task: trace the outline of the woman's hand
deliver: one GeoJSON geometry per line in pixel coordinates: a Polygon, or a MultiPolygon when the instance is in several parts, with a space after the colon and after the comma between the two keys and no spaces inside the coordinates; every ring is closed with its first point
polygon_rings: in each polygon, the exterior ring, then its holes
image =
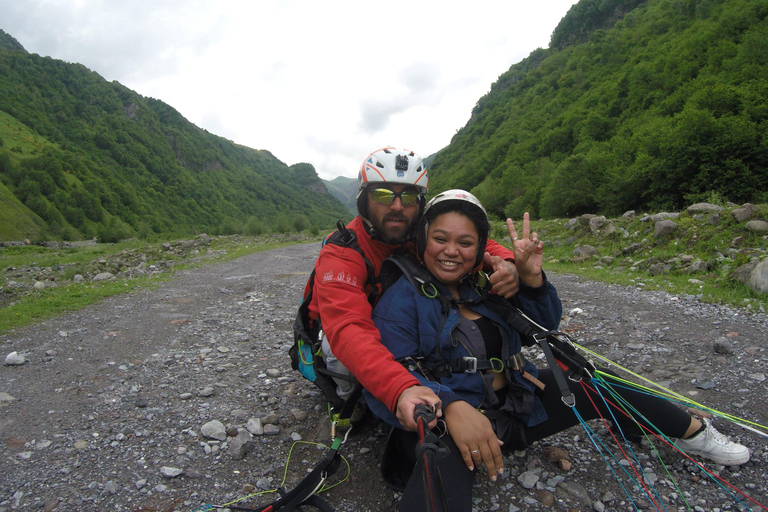
{"type": "Polygon", "coordinates": [[[543,243],[539,241],[537,232],[530,233],[530,222],[528,212],[525,212],[523,220],[523,227],[522,236],[518,238],[518,234],[511,219],[506,219],[509,235],[512,241],[515,255],[515,264],[517,268],[520,279],[526,284],[532,287],[537,287],[543,284],[542,268],[543,260],[543,243]]]}
{"type": "Polygon", "coordinates": [[[492,481],[496,481],[497,475],[503,473],[503,459],[500,446],[504,443],[497,438],[487,417],[466,402],[458,400],[450,403],[445,408],[445,421],[450,435],[460,451],[466,465],[471,471],[482,463],[485,464],[489,477],[492,481]]]}

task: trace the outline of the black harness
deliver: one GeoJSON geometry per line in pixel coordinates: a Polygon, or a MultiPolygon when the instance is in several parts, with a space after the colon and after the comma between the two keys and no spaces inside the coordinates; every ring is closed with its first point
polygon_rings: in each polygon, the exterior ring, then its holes
{"type": "MultiPolygon", "coordinates": [[[[441,309],[441,324],[437,332],[441,334],[451,308],[464,304],[468,305],[482,303],[490,310],[496,313],[512,328],[518,332],[524,345],[528,346],[539,345],[544,353],[548,364],[552,370],[564,403],[570,407],[575,406],[575,399],[569,388],[566,377],[573,380],[590,379],[595,369],[593,364],[577,352],[570,338],[566,333],[544,329],[528,317],[511,302],[498,296],[490,294],[490,284],[485,274],[480,272],[474,276],[476,289],[480,295],[480,299],[457,299],[450,294],[441,294],[434,282],[434,277],[411,256],[406,254],[390,256],[382,265],[382,289],[388,288],[403,274],[420,294],[440,301],[441,309]]],[[[502,372],[506,369],[521,371],[526,361],[521,353],[514,354],[505,361],[496,358],[480,359],[472,356],[448,359],[443,357],[438,343],[436,347],[435,362],[428,364],[422,359],[406,358],[400,362],[410,371],[417,371],[430,378],[437,379],[459,373],[474,373],[482,371],[502,372]]]]}

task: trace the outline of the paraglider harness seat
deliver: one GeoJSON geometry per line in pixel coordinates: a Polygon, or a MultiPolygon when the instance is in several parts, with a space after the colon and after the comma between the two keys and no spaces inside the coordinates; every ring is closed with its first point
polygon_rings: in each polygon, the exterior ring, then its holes
{"type": "MultiPolygon", "coordinates": [[[[575,405],[575,400],[565,379],[579,380],[583,378],[590,379],[595,370],[593,363],[577,352],[570,338],[566,333],[544,329],[519,310],[511,301],[490,293],[490,286],[487,275],[481,271],[474,275],[476,289],[480,295],[480,299],[457,299],[449,294],[441,294],[433,282],[434,277],[410,255],[400,254],[388,257],[382,264],[381,273],[382,293],[403,274],[421,295],[441,301],[441,323],[446,321],[451,308],[462,304],[483,303],[488,309],[497,313],[521,336],[523,344],[529,346],[538,345],[542,350],[553,373],[564,403],[571,408],[575,405]]],[[[505,361],[497,358],[482,359],[471,356],[448,359],[443,357],[438,343],[434,360],[428,365],[421,359],[408,358],[399,362],[411,371],[419,371],[429,378],[437,379],[458,373],[473,373],[490,370],[497,373],[509,369],[521,371],[526,360],[521,353],[514,354],[505,361]]],[[[442,324],[436,332],[443,332],[442,324]]]]}
{"type": "MultiPolygon", "coordinates": [[[[538,325],[515,306],[514,301],[490,293],[490,284],[486,273],[478,272],[472,278],[480,299],[457,299],[449,294],[442,294],[435,284],[433,276],[411,255],[392,255],[383,262],[380,273],[382,294],[403,275],[421,295],[440,301],[442,323],[446,322],[451,309],[461,304],[469,305],[482,302],[488,309],[497,313],[520,335],[524,345],[529,346],[539,345],[553,371],[563,402],[570,407],[575,406],[575,398],[571,392],[566,379],[579,380],[583,378],[589,380],[596,369],[591,362],[578,353],[567,334],[557,331],[550,331],[538,325]]],[[[526,361],[521,352],[511,355],[506,361],[496,358],[484,359],[471,356],[452,358],[443,357],[438,343],[428,362],[426,358],[406,358],[399,361],[409,371],[418,372],[430,380],[437,380],[455,374],[488,371],[500,372],[509,369],[522,372],[526,361]]],[[[401,441],[397,438],[405,433],[393,426],[385,448],[382,463],[382,476],[386,484],[396,490],[403,491],[412,469],[402,467],[401,441]]],[[[430,489],[427,495],[432,501],[430,510],[439,510],[440,492],[435,493],[435,459],[430,460],[433,470],[422,476],[430,481],[430,489]]],[[[505,414],[494,410],[483,410],[484,414],[490,418],[505,414]]],[[[443,332],[442,324],[436,332],[443,332]]],[[[530,378],[535,383],[539,381],[534,378],[530,378]]]]}

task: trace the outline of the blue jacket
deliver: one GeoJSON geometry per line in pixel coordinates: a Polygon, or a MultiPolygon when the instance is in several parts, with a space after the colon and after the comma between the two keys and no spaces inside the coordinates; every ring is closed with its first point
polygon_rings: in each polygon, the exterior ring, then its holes
{"type": "MultiPolygon", "coordinates": [[[[373,313],[373,320],[381,334],[382,343],[392,352],[396,360],[423,358],[426,368],[437,362],[436,349],[438,343],[444,360],[472,356],[482,359],[487,359],[482,338],[472,322],[461,316],[457,306],[452,306],[444,322],[439,299],[422,295],[405,276],[401,276],[381,297],[373,313]]],[[[494,376],[490,372],[458,373],[432,381],[417,371],[411,372],[422,384],[433,389],[441,400],[443,407],[456,400],[463,400],[477,408],[497,408],[517,416],[529,427],[547,420],[547,416],[543,406],[534,395],[535,386],[518,372],[507,368],[506,373],[509,392],[505,403],[500,405],[491,385],[494,376]]],[[[520,310],[540,325],[551,330],[557,329],[561,317],[562,306],[555,288],[545,279],[544,284],[536,289],[521,283],[517,296],[520,310]]],[[[504,360],[521,351],[521,336],[504,322],[500,315],[486,307],[484,302],[469,306],[472,310],[488,318],[498,326],[503,339],[502,356],[504,360]]],[[[388,408],[366,391],[366,400],[373,413],[394,426],[402,427],[396,417],[388,408]]],[[[459,291],[462,298],[479,299],[480,296],[471,280],[466,279],[460,284],[459,291]]],[[[535,377],[539,374],[532,362],[526,362],[524,370],[535,377]]],[[[448,290],[435,281],[440,293],[449,294],[448,290]]]]}

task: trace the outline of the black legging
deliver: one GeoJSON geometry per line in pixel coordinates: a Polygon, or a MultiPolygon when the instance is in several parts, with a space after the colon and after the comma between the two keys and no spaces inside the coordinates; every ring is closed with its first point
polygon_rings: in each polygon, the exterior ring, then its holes
{"type": "MultiPolygon", "coordinates": [[[[548,420],[530,428],[516,422],[517,428],[509,428],[507,432],[495,432],[504,443],[503,451],[522,449],[536,442],[580,423],[573,410],[563,403],[560,392],[551,369],[540,369],[538,378],[546,385],[545,390],[537,395],[546,409],[548,420]]],[[[691,415],[667,400],[623,388],[614,390],[627,402],[667,437],[682,438],[690,425],[691,415]]],[[[451,453],[439,462],[439,468],[450,511],[467,512],[472,510],[472,490],[475,472],[468,469],[457,447],[449,434],[441,438],[449,447],[451,453]]],[[[425,510],[425,497],[422,479],[423,469],[421,462],[416,462],[414,451],[417,438],[415,433],[399,430],[399,442],[396,449],[407,467],[416,466],[407,484],[399,506],[399,512],[421,511],[425,510]]],[[[609,419],[614,417],[629,440],[641,433],[634,421],[626,416],[624,412],[611,406],[613,417],[608,411],[602,398],[591,389],[595,384],[588,384],[586,393],[580,384],[569,380],[569,386],[575,397],[577,410],[585,421],[603,417],[609,419]],[[600,413],[594,408],[592,401],[599,409],[600,413]]],[[[617,401],[601,388],[602,397],[615,405],[617,401]]],[[[637,417],[640,424],[649,425],[637,417]]]]}
{"type": "MultiPolygon", "coordinates": [[[[637,410],[649,422],[636,418],[639,423],[655,432],[648,422],[660,430],[664,435],[674,438],[682,438],[690,426],[691,416],[679,407],[664,399],[618,386],[615,391],[630,405],[629,410],[637,410]]],[[[546,385],[545,390],[537,395],[547,411],[548,420],[532,427],[522,427],[527,444],[543,439],[579,423],[575,413],[562,401],[552,369],[539,369],[539,379],[546,385]]],[[[596,419],[601,416],[610,420],[615,418],[623,432],[632,440],[641,434],[640,429],[631,418],[627,417],[624,411],[611,406],[611,412],[607,410],[604,400],[621,407],[622,405],[604,389],[600,389],[601,396],[594,391],[595,383],[586,383],[587,392],[580,383],[569,381],[569,387],[575,398],[577,410],[584,420],[596,419]]],[[[613,383],[609,377],[605,377],[609,383],[613,383]]],[[[602,369],[603,373],[612,373],[602,369]]]]}

